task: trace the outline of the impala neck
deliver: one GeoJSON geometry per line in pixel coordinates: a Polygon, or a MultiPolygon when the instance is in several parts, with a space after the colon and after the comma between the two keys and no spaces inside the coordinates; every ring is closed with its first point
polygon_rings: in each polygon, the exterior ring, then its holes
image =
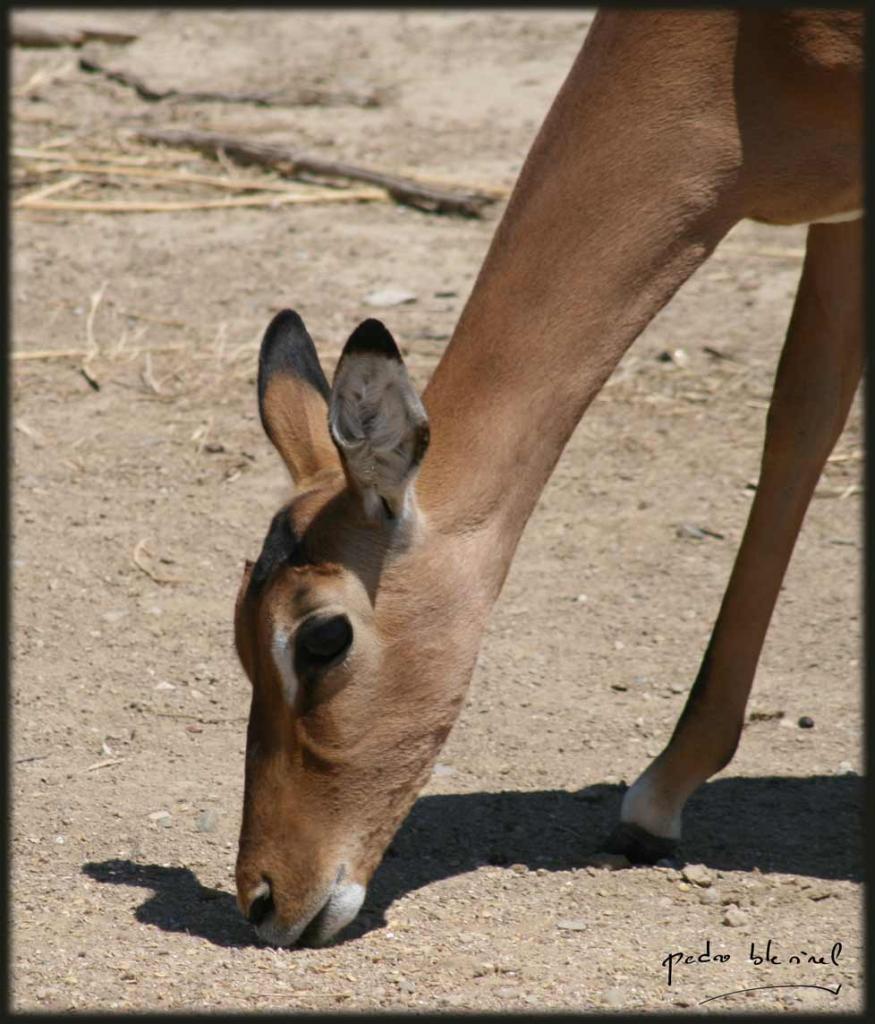
{"type": "Polygon", "coordinates": [[[617,12],[600,13],[532,148],[453,337],[423,396],[431,422],[432,443],[418,485],[421,503],[440,532],[483,534],[481,571],[494,598],[500,588],[520,534],[576,423],[638,333],[709,253],[736,219],[730,197],[740,155],[731,102],[736,18],[732,12],[623,12],[624,32],[617,32],[617,12]]]}

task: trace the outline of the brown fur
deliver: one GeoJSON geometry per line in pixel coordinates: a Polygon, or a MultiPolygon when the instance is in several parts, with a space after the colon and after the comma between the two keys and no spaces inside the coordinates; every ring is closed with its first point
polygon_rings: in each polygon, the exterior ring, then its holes
{"type": "MultiPolygon", "coordinates": [[[[500,589],[523,527],[573,428],[633,339],[741,217],[797,224],[861,206],[861,14],[851,12],[621,11],[601,11],[536,140],[455,333],[424,396],[433,438],[416,487],[420,512],[413,523],[368,522],[327,432],[325,399],[292,377],[279,377],[266,391],[272,438],[299,486],[290,513],[314,565],[280,570],[264,592],[250,600],[245,573],[235,615],[238,652],[254,687],[247,742],[245,803],[236,876],[242,910],[263,877],[269,877],[278,919],[289,924],[316,912],[342,864],[347,878],[365,884],[421,786],[462,705],[488,612],[500,589]],[[272,624],[281,620],[291,631],[302,616],[326,605],[343,608],[354,627],[349,657],[318,684],[307,705],[286,708],[270,653],[272,624]]],[[[812,227],[809,258],[776,391],[761,491],[712,642],[707,678],[657,773],[659,786],[680,793],[715,770],[735,736],[771,610],[811,489],[845,416],[859,373],[859,225],[812,227]],[[731,721],[709,737],[727,705],[731,721]],[[762,559],[764,536],[779,553],[762,559]],[[788,499],[786,479],[804,481],[788,499]],[[848,314],[831,313],[833,301],[843,302],[848,314]],[[819,345],[810,335],[829,328],[819,345]]]]}

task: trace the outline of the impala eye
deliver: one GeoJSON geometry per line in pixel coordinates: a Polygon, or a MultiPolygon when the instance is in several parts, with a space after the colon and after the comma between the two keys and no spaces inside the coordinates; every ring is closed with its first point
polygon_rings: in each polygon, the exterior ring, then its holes
{"type": "Polygon", "coordinates": [[[296,635],[296,653],[305,663],[318,666],[325,665],[338,659],[344,655],[352,643],[353,631],[349,620],[343,613],[329,617],[313,617],[305,621],[299,628],[296,635]]]}

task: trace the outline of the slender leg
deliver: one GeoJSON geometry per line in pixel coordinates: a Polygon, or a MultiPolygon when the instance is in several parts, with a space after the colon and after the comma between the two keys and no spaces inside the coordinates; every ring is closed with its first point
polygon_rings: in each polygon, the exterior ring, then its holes
{"type": "Polygon", "coordinates": [[[682,806],[699,785],[730,762],[738,743],[747,701],[767,628],[803,517],[826,460],[842,430],[861,374],[863,353],[862,221],[835,225],[814,224],[809,228],[806,257],[792,316],[778,368],[768,419],[759,485],[725,596],[701,667],[668,745],[624,795],[620,823],[609,840],[610,847],[639,862],[651,862],[672,851],[680,838],[682,806]]]}

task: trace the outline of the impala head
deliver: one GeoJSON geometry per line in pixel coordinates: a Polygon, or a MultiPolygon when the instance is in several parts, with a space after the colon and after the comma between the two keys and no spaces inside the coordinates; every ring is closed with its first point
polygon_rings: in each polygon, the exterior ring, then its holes
{"type": "Polygon", "coordinates": [[[378,320],[365,320],[348,339],[329,388],[312,341],[298,314],[285,310],[271,322],[262,344],[257,383],[262,425],[295,481],[296,495],[274,515],[256,563],[246,563],[235,609],[235,646],[253,688],[246,749],[244,809],[236,872],[239,904],[264,940],[281,945],[325,942],[358,914],[368,881],[397,827],[411,805],[457,715],[475,656],[481,628],[464,593],[469,584],[458,553],[430,524],[414,493],[416,474],[430,439],[427,417],[389,332],[378,320]]]}

